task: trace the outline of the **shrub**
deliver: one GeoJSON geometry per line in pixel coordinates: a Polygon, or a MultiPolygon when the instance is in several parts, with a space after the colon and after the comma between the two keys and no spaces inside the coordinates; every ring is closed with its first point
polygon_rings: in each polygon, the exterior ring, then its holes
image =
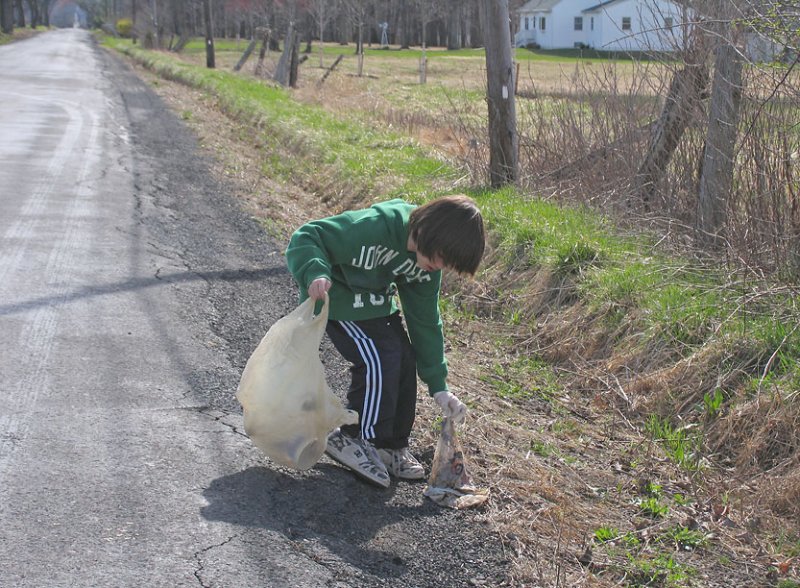
{"type": "Polygon", "coordinates": [[[119,35],[124,38],[131,38],[132,33],[133,29],[133,24],[131,19],[127,18],[122,18],[116,21],[116,28],[119,35]]]}

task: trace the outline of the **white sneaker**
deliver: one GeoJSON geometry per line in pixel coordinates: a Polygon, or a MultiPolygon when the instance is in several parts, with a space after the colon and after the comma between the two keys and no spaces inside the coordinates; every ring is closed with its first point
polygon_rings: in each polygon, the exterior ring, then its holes
{"type": "Polygon", "coordinates": [[[370,482],[385,488],[389,487],[390,479],[386,468],[371,443],[367,440],[349,437],[337,429],[328,436],[326,452],[331,458],[350,469],[359,476],[370,482]]]}
{"type": "Polygon", "coordinates": [[[425,477],[424,467],[411,453],[407,447],[400,449],[377,449],[378,454],[390,474],[401,479],[417,480],[425,477]]]}

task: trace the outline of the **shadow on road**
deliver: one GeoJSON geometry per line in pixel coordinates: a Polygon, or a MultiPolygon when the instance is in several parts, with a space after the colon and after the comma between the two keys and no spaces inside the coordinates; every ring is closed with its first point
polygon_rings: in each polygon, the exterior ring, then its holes
{"type": "Polygon", "coordinates": [[[0,305],[0,316],[25,312],[41,307],[66,304],[77,300],[122,292],[139,290],[152,287],[200,280],[208,282],[220,281],[225,282],[245,282],[258,281],[270,277],[280,275],[289,275],[285,266],[265,269],[251,270],[241,269],[201,272],[184,272],[161,275],[157,275],[151,278],[133,278],[120,282],[95,286],[88,286],[71,292],[50,296],[41,297],[27,301],[10,304],[0,305]]]}
{"type": "MultiPolygon", "coordinates": [[[[436,507],[429,504],[405,505],[391,504],[398,489],[396,484],[384,491],[357,480],[339,466],[320,463],[306,476],[295,476],[263,467],[254,467],[214,480],[203,493],[209,504],[200,511],[207,520],[224,522],[240,526],[262,528],[278,532],[295,542],[306,539],[313,543],[320,543],[343,560],[366,573],[383,578],[399,578],[407,572],[407,564],[403,556],[403,544],[410,540],[406,523],[415,528],[419,520],[439,514],[436,507]]],[[[422,486],[414,483],[421,495],[422,486]]]]}

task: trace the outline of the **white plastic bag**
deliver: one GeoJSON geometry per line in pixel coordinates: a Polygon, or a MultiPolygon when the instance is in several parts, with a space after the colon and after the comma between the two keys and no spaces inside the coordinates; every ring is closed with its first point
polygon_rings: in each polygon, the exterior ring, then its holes
{"type": "Polygon", "coordinates": [[[308,299],[289,314],[272,325],[249,359],[243,372],[236,396],[243,408],[245,430],[255,445],[274,461],[285,466],[303,470],[313,467],[324,453],[328,433],[342,424],[354,424],[358,422],[358,414],[354,411],[346,410],[327,384],[322,363],[319,358],[319,346],[324,333],[328,314],[327,297],[321,313],[313,316],[315,300],[308,299]]]}

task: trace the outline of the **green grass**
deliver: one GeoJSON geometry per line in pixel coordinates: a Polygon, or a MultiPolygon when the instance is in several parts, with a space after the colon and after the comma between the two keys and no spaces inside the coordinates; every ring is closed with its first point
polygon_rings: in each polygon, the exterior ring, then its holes
{"type": "Polygon", "coordinates": [[[487,221],[491,226],[494,239],[510,264],[521,264],[529,266],[560,266],[581,265],[588,261],[598,266],[603,257],[621,259],[638,251],[639,244],[635,239],[621,240],[613,234],[613,226],[609,221],[585,209],[568,209],[543,200],[521,198],[517,192],[511,189],[502,189],[498,191],[478,191],[473,193],[487,221]]]}
{"type": "Polygon", "coordinates": [[[594,530],[594,537],[595,541],[601,543],[613,541],[620,537],[621,535],[620,531],[614,527],[603,526],[594,530]]]}
{"type": "Polygon", "coordinates": [[[689,529],[681,525],[677,525],[666,530],[666,532],[659,539],[674,543],[677,548],[686,550],[690,550],[702,548],[708,545],[709,539],[708,535],[699,530],[689,529]]]}
{"type": "MultiPolygon", "coordinates": [[[[640,61],[648,59],[648,55],[580,49],[550,50],[532,50],[517,48],[514,52],[515,59],[519,61],[531,61],[561,63],[588,62],[597,63],[615,61],[640,61]]],[[[384,48],[374,45],[372,47],[364,45],[364,58],[419,60],[423,53],[422,47],[416,46],[402,49],[396,46],[384,48]]],[[[424,53],[429,60],[464,59],[473,59],[485,62],[485,50],[481,47],[450,50],[439,48],[427,48],[424,53]]],[[[335,57],[342,53],[346,56],[355,55],[356,45],[352,43],[341,45],[326,42],[323,46],[323,55],[335,57]]],[[[214,43],[216,51],[230,51],[243,52],[250,40],[215,39],[214,43]]],[[[205,44],[202,38],[190,40],[183,51],[201,53],[205,51],[205,44]]],[[[310,58],[319,54],[319,45],[315,43],[312,47],[310,58]]],[[[301,51],[305,51],[305,45],[301,45],[301,51]]]]}
{"type": "Polygon", "coordinates": [[[294,156],[289,162],[274,161],[274,170],[285,180],[296,181],[311,178],[317,173],[335,177],[340,184],[352,186],[379,199],[401,196],[413,201],[421,201],[431,196],[433,185],[447,179],[455,180],[458,173],[403,135],[379,130],[353,120],[341,120],[319,107],[300,104],[292,99],[287,90],[258,80],[245,78],[230,72],[188,64],[169,54],[143,50],[126,40],[106,39],[109,45],[133,57],[160,75],[206,91],[217,98],[221,107],[231,116],[253,125],[267,145],[271,145],[280,158],[288,145],[294,156]]]}
{"type": "Polygon", "coordinates": [[[557,379],[550,365],[532,356],[523,355],[516,357],[511,363],[497,363],[492,367],[490,372],[481,376],[482,381],[489,385],[500,398],[507,400],[525,401],[534,398],[539,398],[547,402],[551,401],[560,393],[557,379]]]}
{"type": "Polygon", "coordinates": [[[671,587],[686,586],[696,571],[689,567],[680,564],[670,555],[658,554],[654,557],[631,556],[626,570],[628,579],[627,587],[643,587],[658,586],[671,587]]]}
{"type": "Polygon", "coordinates": [[[640,500],[639,503],[639,508],[642,513],[643,514],[649,517],[656,518],[663,518],[669,513],[669,506],[660,501],[657,497],[648,497],[640,500]]]}
{"type": "Polygon", "coordinates": [[[0,45],[4,45],[13,41],[27,38],[35,34],[47,31],[49,27],[42,26],[38,26],[33,29],[29,27],[15,27],[12,33],[8,34],[0,32],[0,45]]]}
{"type": "Polygon", "coordinates": [[[668,420],[656,415],[650,415],[645,424],[645,431],[650,435],[652,439],[661,443],[669,457],[678,465],[688,471],[697,471],[700,467],[699,461],[701,444],[698,434],[687,428],[675,428],[668,420]]]}
{"type": "Polygon", "coordinates": [[[492,229],[493,237],[505,263],[515,269],[550,267],[556,274],[580,278],[577,285],[582,302],[595,309],[610,305],[620,310],[615,320],[623,320],[627,314],[635,315],[641,331],[651,340],[658,339],[685,357],[712,341],[729,341],[749,344],[749,357],[731,357],[753,367],[764,364],[772,354],[777,353],[770,369],[778,375],[787,374],[791,382],[800,382],[797,360],[800,355],[800,329],[794,328],[798,321],[798,308],[786,295],[766,295],[758,303],[745,301],[753,297],[744,284],[729,284],[721,271],[702,266],[694,261],[666,255],[657,251],[655,240],[647,235],[626,236],[608,219],[586,209],[566,208],[545,201],[522,198],[512,189],[474,193],[492,229]]]}
{"type": "Polygon", "coordinates": [[[581,49],[533,50],[518,48],[515,54],[516,60],[547,61],[562,63],[579,62],[601,63],[610,62],[627,62],[662,61],[671,59],[670,54],[661,54],[642,52],[603,51],[594,49],[581,49]]]}

